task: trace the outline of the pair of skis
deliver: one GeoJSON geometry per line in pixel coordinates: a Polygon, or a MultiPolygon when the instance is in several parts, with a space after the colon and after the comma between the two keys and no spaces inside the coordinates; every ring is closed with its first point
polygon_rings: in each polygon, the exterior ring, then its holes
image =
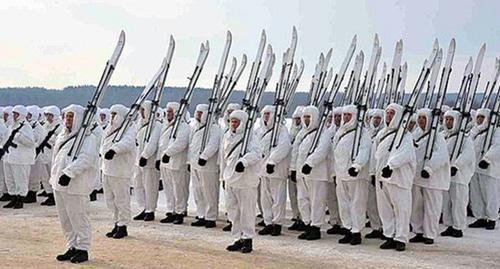
{"type": "Polygon", "coordinates": [[[244,53],[242,57],[242,61],[238,70],[236,72],[237,62],[235,57],[232,58],[231,66],[229,72],[224,76],[224,71],[229,54],[232,42],[232,35],[230,31],[228,31],[226,37],[226,41],[221,60],[218,71],[215,77],[211,95],[209,99],[209,105],[207,113],[206,122],[203,133],[200,150],[200,154],[205,150],[208,140],[211,127],[214,120],[219,118],[220,114],[224,111],[230,96],[234,89],[246,65],[247,58],[244,53]]]}
{"type": "Polygon", "coordinates": [[[110,59],[107,61],[106,66],[102,74],[99,82],[90,101],[89,101],[84,113],[81,127],[78,131],[71,147],[70,151],[68,153],[68,157],[73,161],[77,159],[83,145],[84,139],[91,134],[92,125],[95,115],[105,93],[110,80],[117,63],[120,57],[125,44],[125,35],[124,31],[121,31],[118,42],[110,59]]]}

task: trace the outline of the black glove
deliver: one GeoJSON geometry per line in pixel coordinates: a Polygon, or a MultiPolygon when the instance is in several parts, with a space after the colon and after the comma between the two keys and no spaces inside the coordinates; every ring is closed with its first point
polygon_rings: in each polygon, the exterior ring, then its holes
{"type": "Polygon", "coordinates": [[[336,176],[333,176],[333,182],[336,186],[337,185],[336,180],[336,176]]]}
{"type": "Polygon", "coordinates": [[[241,161],[237,163],[235,169],[235,171],[240,173],[244,172],[245,168],[245,167],[241,161]]]}
{"type": "Polygon", "coordinates": [[[39,155],[41,151],[42,150],[38,147],[35,148],[36,155],[39,155]]]}
{"type": "Polygon", "coordinates": [[[198,165],[201,166],[205,166],[207,162],[207,160],[200,158],[198,160],[198,165]]]}
{"type": "Polygon", "coordinates": [[[387,178],[391,177],[393,172],[393,171],[388,165],[382,169],[382,177],[387,178]]]}
{"type": "Polygon", "coordinates": [[[486,161],[485,160],[481,160],[478,165],[481,169],[486,169],[488,168],[490,164],[486,161]]]}
{"type": "Polygon", "coordinates": [[[290,175],[290,179],[291,181],[296,183],[297,181],[297,175],[295,170],[292,170],[290,175]]]}
{"type": "Polygon", "coordinates": [[[374,187],[376,183],[376,179],[375,175],[371,175],[371,183],[374,187]]]}
{"type": "Polygon", "coordinates": [[[170,158],[171,157],[165,154],[162,156],[162,162],[165,163],[169,163],[170,158]]]}
{"type": "Polygon", "coordinates": [[[190,164],[188,164],[187,167],[187,171],[190,172],[191,172],[190,164]]]}
{"type": "Polygon", "coordinates": [[[356,177],[358,174],[359,173],[356,168],[352,167],[348,169],[348,174],[352,177],[356,177]]]}
{"type": "Polygon", "coordinates": [[[104,158],[107,160],[112,160],[116,153],[114,150],[111,149],[105,153],[104,158]]]}
{"type": "Polygon", "coordinates": [[[430,178],[430,176],[429,172],[424,169],[421,171],[421,177],[426,179],[430,178]]]}
{"type": "Polygon", "coordinates": [[[5,152],[3,148],[0,148],[0,159],[3,157],[5,152]]]}
{"type": "Polygon", "coordinates": [[[266,164],[266,171],[268,174],[272,174],[274,173],[274,169],[275,165],[271,164],[266,164]]]}
{"type": "Polygon", "coordinates": [[[450,168],[451,172],[451,175],[452,177],[456,175],[458,171],[458,168],[454,166],[451,166],[451,170],[450,168]]]}
{"type": "Polygon", "coordinates": [[[59,185],[64,186],[68,186],[70,182],[71,178],[65,174],[64,174],[60,176],[58,181],[59,185]]]}
{"type": "Polygon", "coordinates": [[[307,164],[305,164],[302,168],[302,173],[306,175],[309,175],[312,170],[312,167],[307,164]]]}
{"type": "Polygon", "coordinates": [[[156,160],[155,163],[155,168],[158,170],[160,170],[160,160],[156,160]]]}
{"type": "Polygon", "coordinates": [[[145,167],[147,164],[147,159],[143,157],[141,157],[139,161],[139,166],[141,167],[145,167]]]}

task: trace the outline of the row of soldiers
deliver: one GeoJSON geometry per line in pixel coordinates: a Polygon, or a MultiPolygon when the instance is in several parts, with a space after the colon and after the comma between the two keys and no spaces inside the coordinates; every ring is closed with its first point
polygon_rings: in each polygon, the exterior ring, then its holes
{"type": "Polygon", "coordinates": [[[297,107],[292,116],[291,125],[280,123],[277,147],[270,147],[275,106],[263,106],[259,123],[254,126],[246,154],[240,155],[245,127],[249,115],[236,104],[229,104],[220,123],[206,123],[208,104],[197,104],[193,119],[186,118],[180,125],[176,139],[170,139],[179,103],[169,102],[164,111],[164,119],[154,122],[149,140],[144,140],[152,103],[145,100],[133,127],[128,128],[119,142],[112,140],[130,110],[121,104],[114,105],[108,110],[101,110],[77,160],[71,163],[67,157],[73,139],[81,124],[84,108],[73,104],[60,111],[53,105],[40,111],[36,106],[3,108],[3,121],[0,125],[3,146],[1,152],[3,164],[2,199],[11,201],[3,207],[22,208],[23,201],[31,200],[41,184],[49,196],[46,202],[56,204],[64,233],[68,241],[68,252],[58,256],[59,260],[85,261],[88,257],[91,234],[87,208],[90,194],[95,194],[101,180],[107,204],[112,211],[114,227],[106,236],[119,239],[128,235],[127,226],[131,221],[130,192],[131,179],[138,205],[143,209],[133,220],[154,221],[161,181],[166,195],[166,217],[159,222],[182,224],[187,213],[190,185],[195,200],[197,220],[190,225],[215,228],[219,210],[219,189],[222,182],[229,225],[223,228],[231,232],[238,239],[226,249],[231,251],[251,252],[255,229],[255,220],[257,205],[263,216],[259,235],[279,236],[286,218],[287,190],[295,223],[288,229],[301,231],[299,239],[316,240],[321,238],[320,227],[324,224],[328,208],[330,228],[326,233],[343,235],[338,243],[356,245],[361,243],[361,233],[368,217],[372,231],[364,237],[384,239],[381,249],[404,250],[408,241],[432,244],[438,233],[440,215],[447,229],[440,235],[462,237],[467,223],[466,209],[469,202],[476,219],[469,227],[494,229],[499,207],[497,193],[499,172],[500,136],[495,132],[491,148],[482,157],[478,149],[483,143],[486,123],[490,114],[489,109],[479,109],[475,115],[461,154],[454,163],[450,163],[449,152],[457,136],[461,114],[457,111],[444,109],[442,132],[438,133],[430,162],[423,163],[426,142],[429,137],[431,110],[419,109],[398,150],[388,151],[404,108],[397,104],[390,104],[385,110],[375,109],[367,111],[366,128],[362,133],[357,158],[351,158],[357,121],[358,107],[351,105],[334,108],[315,151],[309,154],[321,118],[316,106],[297,107]],[[203,140],[203,129],[212,124],[207,140],[203,140]],[[410,226],[416,235],[409,240],[410,226]],[[206,143],[205,149],[200,153],[201,143],[206,143]]]}

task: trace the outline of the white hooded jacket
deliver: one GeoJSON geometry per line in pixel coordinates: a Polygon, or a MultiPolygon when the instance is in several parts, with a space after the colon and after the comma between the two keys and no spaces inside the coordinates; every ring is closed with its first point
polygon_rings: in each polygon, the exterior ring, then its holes
{"type": "Polygon", "coordinates": [[[155,121],[152,128],[150,138],[148,142],[145,141],[145,138],[150,112],[151,114],[152,102],[148,100],[143,102],[141,106],[144,110],[144,114],[145,118],[140,117],[139,124],[136,136],[137,156],[136,164],[139,165],[140,158],[144,158],[148,160],[147,161],[146,168],[154,168],[157,159],[158,147],[158,143],[160,138],[161,126],[159,122],[155,121]]]}
{"type": "Polygon", "coordinates": [[[219,170],[218,163],[218,154],[221,137],[221,130],[218,125],[212,122],[208,136],[205,148],[200,155],[200,151],[204,133],[207,122],[208,104],[197,104],[195,113],[202,112],[202,116],[200,121],[194,120],[194,125],[190,133],[189,139],[190,141],[189,146],[188,161],[191,167],[199,170],[216,172],[219,170]],[[199,158],[206,160],[207,162],[204,166],[200,166],[198,163],[199,158]]]}
{"type": "MultiPolygon", "coordinates": [[[[475,170],[476,160],[473,143],[470,137],[467,134],[464,138],[461,152],[456,159],[450,165],[457,168],[457,174],[451,177],[451,182],[464,185],[468,185],[473,175],[475,170]]],[[[445,136],[446,141],[449,155],[451,156],[456,142],[460,126],[459,125],[459,121],[461,118],[460,112],[454,110],[450,110],[444,113],[444,117],[448,116],[453,117],[453,126],[450,130],[444,125],[443,135],[445,136]]]]}
{"type": "Polygon", "coordinates": [[[166,108],[167,109],[172,108],[174,112],[175,116],[171,121],[165,120],[161,130],[161,134],[159,142],[158,159],[162,160],[163,156],[167,154],[170,158],[168,163],[161,162],[161,167],[167,168],[173,170],[179,170],[186,169],[187,163],[188,148],[190,132],[190,127],[183,119],[178,126],[177,137],[174,139],[169,139],[173,130],[174,124],[180,105],[176,102],[168,102],[166,108]]]}
{"type": "Polygon", "coordinates": [[[308,180],[325,181],[330,181],[333,179],[329,176],[330,166],[328,156],[330,154],[331,146],[331,135],[321,135],[317,146],[314,152],[310,155],[308,154],[312,144],[319,125],[319,112],[317,108],[313,106],[308,106],[304,108],[302,117],[303,123],[303,128],[304,132],[301,143],[298,147],[297,161],[296,166],[298,175],[303,176],[308,180]],[[312,169],[309,175],[302,174],[302,169],[305,164],[309,165],[312,169]],[[305,125],[303,117],[309,115],[311,120],[308,126],[305,125]]]}
{"type": "Polygon", "coordinates": [[[234,188],[254,188],[258,186],[259,182],[258,171],[259,173],[260,150],[256,142],[253,132],[250,133],[247,150],[243,157],[239,156],[242,148],[242,144],[246,123],[248,119],[248,114],[241,110],[235,110],[230,114],[230,119],[234,118],[239,120],[240,122],[239,126],[234,130],[229,129],[229,131],[225,133],[219,153],[220,159],[220,170],[222,174],[222,178],[226,183],[226,185],[234,188]],[[245,168],[244,172],[240,173],[235,171],[236,166],[238,162],[242,162],[245,168]]]}
{"type": "Polygon", "coordinates": [[[100,148],[101,164],[102,173],[110,176],[129,179],[133,173],[134,166],[130,164],[134,163],[136,155],[136,149],[135,142],[136,130],[134,126],[129,126],[125,131],[121,139],[117,142],[113,142],[113,140],[118,129],[124,121],[129,109],[120,104],[116,104],[110,107],[110,114],[115,113],[115,117],[111,117],[110,123],[104,132],[100,148]],[[105,159],[105,154],[112,149],[116,153],[111,160],[105,159]]]}
{"type": "Polygon", "coordinates": [[[484,116],[485,118],[482,124],[475,127],[476,131],[473,135],[474,144],[476,155],[476,159],[477,163],[483,160],[489,163],[488,169],[483,169],[476,166],[476,173],[487,175],[494,178],[500,179],[500,133],[497,127],[492,137],[492,141],[489,149],[485,150],[484,156],[480,156],[484,146],[484,141],[486,137],[489,118],[491,113],[489,109],[478,109],[476,113],[476,117],[480,115],[484,116]]]}
{"type": "Polygon", "coordinates": [[[368,180],[369,162],[370,158],[371,142],[368,130],[369,129],[363,128],[359,145],[358,154],[352,162],[351,158],[351,152],[353,152],[353,147],[357,123],[357,114],[358,112],[356,106],[352,105],[348,105],[343,107],[343,114],[348,113],[352,115],[351,121],[343,123],[336,133],[333,139],[332,153],[333,155],[333,165],[335,172],[335,176],[339,179],[347,181],[359,179],[363,179],[368,180]],[[355,178],[348,174],[348,170],[353,167],[357,170],[358,174],[355,178]]]}
{"type": "Polygon", "coordinates": [[[401,188],[407,189],[411,189],[416,169],[416,156],[411,133],[405,133],[402,140],[401,145],[397,149],[395,144],[393,150],[389,151],[390,146],[395,136],[399,121],[401,120],[404,108],[400,105],[393,103],[388,106],[385,111],[392,108],[395,112],[395,114],[389,125],[382,129],[374,140],[372,151],[374,161],[375,159],[376,165],[374,170],[377,179],[385,183],[394,184],[401,188]],[[382,169],[387,166],[393,170],[391,177],[387,178],[382,177],[382,169]]]}
{"type": "Polygon", "coordinates": [[[47,120],[45,120],[45,124],[43,126],[44,130],[44,136],[40,142],[37,146],[40,150],[37,160],[44,164],[49,164],[52,160],[53,150],[57,137],[64,127],[60,119],[60,110],[55,106],[50,106],[45,109],[44,113],[53,115],[53,122],[51,123],[47,120]]]}
{"type": "MultiPolygon", "coordinates": [[[[8,152],[6,152],[3,158],[5,162],[12,164],[23,165],[31,165],[35,163],[35,139],[33,131],[28,121],[26,121],[27,110],[24,106],[16,105],[11,111],[19,114],[19,118],[15,121],[13,123],[9,128],[7,139],[10,137],[13,132],[15,132],[12,142],[15,146],[12,145],[8,147],[8,152]]],[[[4,143],[4,148],[6,146],[4,143]]]]}
{"type": "Polygon", "coordinates": [[[441,132],[437,132],[435,140],[431,159],[424,163],[425,153],[431,129],[432,111],[429,109],[426,108],[418,110],[417,115],[426,117],[426,123],[425,130],[417,127],[421,129],[420,136],[416,139],[414,144],[416,149],[417,166],[414,182],[415,185],[422,187],[441,190],[448,190],[450,185],[450,167],[448,150],[446,144],[445,138],[441,132]],[[425,178],[421,177],[422,169],[428,172],[430,176],[429,178],[425,178]]]}
{"type": "Polygon", "coordinates": [[[93,187],[97,169],[95,167],[98,156],[98,152],[95,150],[98,146],[98,140],[94,133],[92,133],[84,138],[83,144],[80,152],[76,160],[72,161],[68,155],[73,145],[76,135],[82,124],[84,111],[84,107],[77,105],[71,105],[64,109],[65,114],[70,112],[74,113],[73,125],[70,132],[67,128],[59,134],[55,143],[50,180],[50,183],[55,190],[75,195],[89,195],[93,187]],[[62,186],[58,183],[59,179],[64,174],[71,178],[68,186],[62,186]]]}

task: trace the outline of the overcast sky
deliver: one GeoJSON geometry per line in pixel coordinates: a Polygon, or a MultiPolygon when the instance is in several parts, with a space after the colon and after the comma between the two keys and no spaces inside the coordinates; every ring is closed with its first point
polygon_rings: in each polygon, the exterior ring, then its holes
{"type": "MultiPolygon", "coordinates": [[[[58,89],[70,85],[97,84],[105,62],[112,52],[121,29],[126,32],[126,45],[111,82],[114,85],[145,85],[159,65],[166,52],[169,34],[175,35],[176,43],[173,64],[166,84],[170,86],[185,86],[194,66],[200,43],[206,40],[210,40],[211,50],[198,86],[210,87],[219,62],[226,31],[231,29],[233,36],[233,44],[231,54],[240,59],[242,53],[247,53],[250,62],[254,57],[261,29],[266,29],[269,41],[280,56],[289,43],[293,24],[297,27],[299,36],[296,59],[304,58],[306,67],[299,89],[307,90],[319,52],[334,48],[333,67],[337,70],[353,35],[358,34],[358,48],[363,50],[368,58],[371,51],[373,36],[378,32],[383,50],[382,61],[391,61],[395,43],[401,37],[404,42],[403,60],[409,63],[408,89],[412,87],[424,58],[429,54],[434,38],[438,38],[442,47],[447,48],[451,38],[456,37],[457,45],[451,88],[457,88],[462,75],[464,66],[469,56],[475,56],[482,43],[487,42],[487,52],[483,67],[483,85],[492,75],[495,56],[500,56],[500,15],[500,1],[474,0],[383,0],[329,0],[313,1],[285,0],[281,1],[265,0],[238,1],[234,0],[209,0],[127,1],[123,0],[83,1],[1,0],[0,5],[0,20],[2,27],[0,34],[0,87],[17,86],[39,86],[58,89]]],[[[244,88],[249,71],[248,67],[238,88],[244,88]]],[[[276,66],[274,73],[276,78],[279,71],[276,66]]]]}

